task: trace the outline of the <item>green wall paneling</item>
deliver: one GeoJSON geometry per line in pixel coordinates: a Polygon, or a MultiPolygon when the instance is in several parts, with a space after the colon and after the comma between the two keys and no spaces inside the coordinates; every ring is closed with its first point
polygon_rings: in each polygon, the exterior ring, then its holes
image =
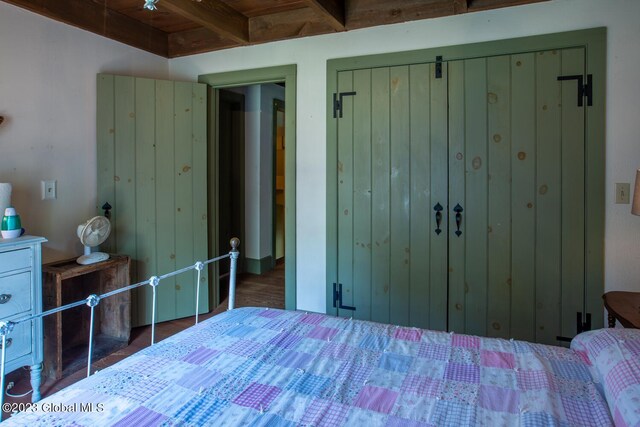
{"type": "Polygon", "coordinates": [[[389,263],[390,249],[388,244],[390,231],[390,208],[389,203],[390,183],[389,179],[390,171],[390,107],[389,103],[390,91],[390,73],[388,68],[371,69],[372,79],[371,89],[372,139],[372,232],[371,240],[372,250],[372,266],[371,319],[380,322],[390,322],[389,309],[390,267],[389,263]]]}
{"type": "Polygon", "coordinates": [[[536,188],[534,184],[536,179],[536,134],[535,129],[536,123],[530,119],[535,116],[536,107],[535,64],[535,53],[511,55],[511,91],[512,95],[511,116],[511,177],[512,181],[511,198],[511,228],[513,241],[520,243],[511,245],[511,305],[517,309],[510,319],[512,334],[528,341],[535,341],[536,334],[535,319],[535,245],[521,243],[535,241],[536,188]]]}
{"type": "Polygon", "coordinates": [[[420,310],[429,319],[427,327],[484,335],[519,338],[555,344],[557,335],[572,336],[576,333],[576,312],[591,312],[593,328],[602,326],[601,306],[603,253],[604,53],[605,29],[599,29],[394,54],[332,60],[328,62],[327,233],[327,310],[332,312],[331,282],[348,278],[359,284],[354,289],[365,289],[368,276],[371,281],[369,295],[354,298],[364,308],[359,317],[425,327],[424,319],[413,315],[420,310]],[[576,107],[576,81],[558,82],[557,77],[563,74],[594,74],[594,106],[586,108],[576,107]],[[354,102],[348,101],[348,124],[332,117],[332,93],[355,90],[354,102]],[[435,199],[443,199],[444,250],[440,252],[436,235],[421,238],[427,227],[433,228],[435,199]],[[333,218],[338,219],[353,202],[352,234],[343,235],[333,218]],[[432,77],[437,55],[443,55],[443,79],[416,79],[427,67],[432,77]],[[462,205],[461,237],[456,236],[454,205],[462,205]],[[368,205],[371,210],[371,252],[366,253],[367,214],[368,205]],[[429,201],[420,197],[420,187],[430,185],[429,201]],[[358,75],[371,77],[356,90],[358,75]],[[444,111],[444,127],[438,128],[438,111],[444,111]],[[371,142],[371,155],[355,146],[366,147],[367,137],[371,142]],[[346,171],[338,156],[353,162],[346,171]],[[370,203],[365,196],[369,178],[371,183],[370,203]],[[438,100],[437,83],[444,83],[442,95],[438,100]],[[380,240],[389,242],[389,247],[376,247],[380,240]],[[441,178],[437,170],[444,165],[445,176],[441,178]],[[371,117],[364,114],[370,101],[371,117]],[[351,185],[339,196],[343,184],[351,185]],[[429,274],[426,285],[419,279],[429,274]],[[340,76],[350,76],[346,85],[340,76]],[[341,137],[350,141],[344,148],[341,137]],[[341,256],[351,249],[354,255],[341,256]]]}
{"type": "Polygon", "coordinates": [[[488,201],[488,245],[487,249],[488,261],[487,330],[489,336],[506,338],[510,337],[511,290],[511,203],[511,148],[510,109],[511,105],[510,80],[510,56],[499,56],[486,59],[487,77],[487,119],[488,201]]]}
{"type": "MultiPolygon", "coordinates": [[[[470,155],[471,147],[465,151],[465,134],[474,135],[478,130],[466,132],[465,95],[468,101],[473,98],[470,93],[465,93],[465,63],[461,61],[453,61],[446,64],[449,88],[441,102],[449,105],[448,132],[448,147],[440,141],[439,145],[443,145],[448,164],[448,171],[444,172],[450,176],[448,184],[442,185],[441,181],[434,190],[443,194],[440,198],[447,198],[445,215],[443,219],[444,229],[452,217],[455,225],[455,213],[450,209],[459,203],[463,208],[464,225],[461,229],[463,234],[459,237],[454,234],[457,227],[453,227],[443,235],[445,252],[444,265],[450,262],[451,265],[438,280],[446,282],[448,273],[448,295],[444,295],[445,306],[448,306],[448,329],[457,332],[470,329],[465,327],[467,314],[472,315],[473,308],[482,308],[478,303],[473,307],[466,307],[467,292],[477,292],[477,281],[484,276],[473,269],[478,267],[482,268],[485,264],[479,259],[465,259],[466,247],[473,242],[480,243],[479,238],[470,238],[479,228],[473,224],[481,218],[477,213],[469,217],[469,212],[474,212],[473,200],[466,198],[465,187],[465,157],[470,155]],[[474,272],[473,279],[465,280],[468,270],[474,272]]],[[[476,175],[478,167],[469,172],[469,184],[484,184],[476,175]]],[[[440,322],[444,324],[438,329],[447,330],[447,313],[439,313],[440,322]]],[[[471,195],[482,194],[481,190],[470,193],[471,195]]],[[[474,322],[473,325],[484,326],[480,324],[474,322]]],[[[432,210],[427,211],[432,215],[432,210]]],[[[447,177],[443,177],[446,183],[447,177]]]]}
{"type": "MultiPolygon", "coordinates": [[[[346,71],[338,74],[338,91],[356,93],[343,98],[342,117],[336,129],[341,142],[338,147],[336,175],[338,215],[336,219],[338,252],[336,285],[342,285],[342,304],[356,309],[335,310],[331,299],[329,310],[340,315],[406,325],[415,323],[428,328],[432,316],[436,326],[446,327],[446,286],[430,287],[431,279],[441,284],[446,275],[446,229],[441,236],[435,235],[435,222],[423,212],[432,205],[432,189],[441,197],[440,202],[446,205],[446,189],[441,188],[447,174],[446,145],[431,145],[430,140],[446,141],[447,130],[446,111],[446,79],[436,80],[429,76],[432,70],[428,64],[410,66],[346,71]],[[428,255],[432,245],[429,240],[433,236],[436,255],[430,263],[428,255]],[[423,301],[431,302],[426,308],[423,301]]],[[[333,281],[329,292],[333,295],[333,281]]]]}
{"type": "MultiPolygon", "coordinates": [[[[206,233],[206,179],[207,173],[206,160],[206,86],[197,84],[172,82],[101,74],[98,78],[98,202],[100,206],[107,200],[113,207],[112,218],[114,232],[110,244],[110,251],[131,255],[132,259],[131,278],[133,282],[143,281],[153,275],[160,275],[192,264],[197,260],[207,260],[206,233]]],[[[175,278],[164,279],[157,289],[157,321],[193,315],[195,307],[195,274],[187,273],[175,278]]],[[[147,286],[133,292],[133,325],[148,324],[151,320],[152,304],[151,291],[147,286]]],[[[207,278],[205,274],[201,290],[201,312],[208,311],[207,278]]]]}
{"type": "MultiPolygon", "coordinates": [[[[343,112],[344,119],[340,124],[338,130],[341,143],[338,154],[338,209],[341,214],[338,217],[338,251],[340,255],[338,266],[338,283],[342,285],[343,305],[348,306],[354,306],[354,295],[353,274],[355,270],[362,267],[353,268],[354,237],[353,232],[354,223],[353,216],[353,185],[354,175],[353,166],[354,162],[353,151],[353,97],[344,97],[343,112]]],[[[338,75],[338,87],[340,92],[351,92],[353,88],[353,72],[345,72],[338,75]]],[[[351,310],[346,310],[347,317],[352,314],[351,310]]]]}
{"type": "Polygon", "coordinates": [[[409,66],[399,66],[390,68],[391,90],[390,103],[391,117],[390,140],[394,142],[390,145],[390,166],[391,170],[390,179],[390,206],[391,210],[389,243],[390,247],[390,306],[390,322],[396,324],[409,325],[409,262],[410,204],[409,200],[410,184],[409,153],[410,148],[409,117],[409,66]]]}
{"type": "MultiPolygon", "coordinates": [[[[427,326],[431,329],[442,330],[446,329],[447,321],[447,280],[448,276],[447,255],[449,238],[447,223],[450,211],[447,207],[449,203],[448,199],[447,178],[448,173],[447,160],[447,143],[449,136],[447,112],[448,73],[448,64],[442,64],[442,75],[439,79],[435,77],[436,71],[436,64],[429,64],[430,91],[429,108],[429,138],[430,160],[429,167],[422,172],[429,177],[430,185],[428,209],[424,214],[432,220],[427,239],[430,240],[429,253],[425,254],[423,259],[430,264],[430,270],[427,282],[422,283],[428,290],[429,301],[423,301],[421,305],[429,307],[429,322],[427,326]],[[437,235],[434,206],[438,203],[443,206],[441,228],[442,232],[437,235]]],[[[422,215],[416,211],[416,220],[422,215]]],[[[414,173],[420,173],[419,167],[414,173]]],[[[419,291],[416,296],[420,295],[419,291]]]]}
{"type": "MultiPolygon", "coordinates": [[[[168,194],[175,194],[176,188],[174,169],[174,145],[175,124],[173,119],[175,107],[174,103],[175,95],[175,87],[173,83],[168,81],[157,81],[155,102],[156,114],[156,132],[155,179],[156,185],[168,194]]],[[[180,267],[176,262],[175,250],[176,244],[175,224],[176,220],[176,206],[174,197],[160,197],[156,199],[157,263],[158,271],[166,272],[173,271],[180,267]]],[[[164,286],[157,288],[158,304],[157,302],[158,318],[163,320],[176,317],[176,308],[174,298],[176,280],[175,276],[166,279],[164,286]]],[[[145,302],[152,297],[152,290],[144,286],[139,292],[145,292],[145,302]]],[[[149,311],[145,311],[145,319],[152,315],[149,311]]]]}
{"type": "MultiPolygon", "coordinates": [[[[562,195],[561,214],[562,233],[561,238],[561,254],[562,258],[561,273],[562,292],[561,299],[561,308],[562,336],[571,337],[576,334],[576,312],[584,312],[582,303],[585,292],[585,215],[576,215],[576,211],[584,209],[585,203],[585,108],[577,106],[577,86],[575,81],[566,81],[561,83],[561,101],[560,131],[562,168],[560,179],[560,191],[562,195]]],[[[556,54],[561,56],[561,75],[585,75],[585,53],[584,48],[558,50],[556,54]]]]}
{"type": "Polygon", "coordinates": [[[353,90],[359,95],[352,98],[353,106],[353,219],[353,237],[355,244],[353,248],[353,263],[359,267],[353,270],[353,284],[355,291],[352,305],[359,307],[353,314],[353,318],[364,319],[369,319],[371,315],[371,270],[372,266],[371,249],[372,245],[371,240],[371,158],[372,154],[371,145],[371,125],[372,119],[370,111],[371,99],[371,70],[355,70],[353,74],[353,90]]]}
{"type": "MultiPolygon", "coordinates": [[[[97,133],[96,137],[98,166],[97,171],[97,201],[96,212],[102,212],[101,207],[105,202],[110,200],[112,207],[115,202],[115,169],[114,149],[115,143],[115,119],[114,115],[115,111],[113,94],[114,90],[115,80],[114,76],[106,75],[98,75],[97,80],[97,133]]],[[[107,239],[101,246],[102,250],[109,253],[114,252],[115,242],[114,244],[115,233],[111,233],[107,239]]],[[[110,214],[113,221],[115,218],[116,212],[110,214]]]]}
{"type": "Polygon", "coordinates": [[[470,60],[465,62],[465,82],[464,87],[466,99],[464,110],[466,122],[467,150],[466,156],[469,160],[467,168],[468,178],[465,182],[465,191],[468,195],[465,218],[465,225],[467,229],[467,235],[466,239],[469,243],[466,254],[469,261],[467,275],[469,281],[465,307],[469,309],[470,313],[466,318],[465,329],[475,334],[487,335],[487,308],[486,303],[488,296],[488,226],[489,220],[487,214],[488,173],[487,148],[487,107],[486,62],[484,58],[470,60]],[[476,76],[481,77],[476,80],[476,76]]]}
{"type": "Polygon", "coordinates": [[[536,341],[551,343],[559,333],[557,326],[560,322],[560,303],[561,289],[558,285],[561,278],[561,221],[561,160],[560,119],[561,87],[555,79],[561,74],[561,62],[560,55],[553,55],[550,51],[536,53],[536,97],[537,101],[536,108],[536,224],[542,225],[536,234],[536,341]]]}
{"type": "MultiPolygon", "coordinates": [[[[156,107],[155,103],[156,81],[149,79],[136,79],[134,90],[135,137],[131,145],[136,154],[131,158],[135,160],[135,193],[135,222],[137,229],[135,259],[131,262],[136,264],[136,278],[148,278],[158,273],[157,264],[157,240],[156,225],[157,221],[155,181],[156,175],[155,164],[156,142],[156,107]]],[[[132,306],[139,319],[142,312],[146,318],[148,312],[151,308],[148,302],[152,299],[151,290],[147,287],[131,292],[137,296],[136,304],[132,306]]],[[[158,307],[163,318],[174,318],[174,309],[167,310],[162,306],[168,299],[165,294],[170,289],[166,283],[157,290],[161,292],[158,307]]]]}
{"type": "MultiPolygon", "coordinates": [[[[176,244],[175,251],[176,263],[178,267],[192,263],[194,259],[192,235],[194,230],[192,202],[197,195],[193,192],[192,168],[193,150],[191,141],[192,113],[191,106],[192,96],[190,88],[190,84],[177,82],[175,86],[174,101],[175,105],[174,109],[175,121],[174,133],[176,141],[190,141],[181,145],[174,150],[174,163],[172,168],[175,178],[175,216],[176,244]],[[180,236],[189,236],[189,239],[180,238],[180,236]]],[[[192,295],[194,295],[194,272],[190,271],[176,276],[175,292],[176,298],[176,313],[178,317],[183,317],[188,313],[193,313],[194,305],[192,295]]]]}
{"type": "Polygon", "coordinates": [[[432,211],[432,199],[430,195],[431,185],[431,134],[430,136],[432,74],[429,64],[418,64],[409,66],[409,96],[410,147],[409,158],[410,182],[410,223],[409,246],[410,250],[407,255],[409,262],[409,292],[410,296],[408,310],[408,323],[423,327],[428,327],[432,310],[431,305],[424,305],[423,301],[429,300],[430,286],[425,286],[425,282],[431,283],[431,264],[424,261],[430,258],[431,238],[436,225],[432,221],[433,216],[423,214],[432,211]]]}

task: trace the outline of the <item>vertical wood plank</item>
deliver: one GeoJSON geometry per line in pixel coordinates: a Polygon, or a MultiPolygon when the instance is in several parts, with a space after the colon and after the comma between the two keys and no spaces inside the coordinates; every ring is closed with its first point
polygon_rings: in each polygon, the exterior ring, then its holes
{"type": "MultiPolygon", "coordinates": [[[[135,137],[135,162],[136,216],[135,220],[137,227],[136,245],[137,253],[130,254],[137,264],[137,274],[140,281],[157,274],[156,253],[156,201],[155,128],[155,80],[135,78],[135,114],[136,118],[135,137]]],[[[152,314],[147,312],[148,304],[145,297],[140,299],[141,293],[147,293],[148,289],[137,293],[137,308],[139,316],[148,317],[152,314]]]]}
{"type": "Polygon", "coordinates": [[[353,136],[354,152],[353,173],[354,177],[353,184],[354,267],[353,277],[354,285],[354,305],[356,309],[353,314],[354,318],[370,320],[371,316],[371,255],[372,251],[371,236],[371,99],[371,69],[353,71],[353,88],[356,94],[353,100],[353,136]]]}
{"type": "Polygon", "coordinates": [[[390,230],[389,226],[390,218],[390,145],[389,128],[390,105],[389,68],[377,68],[372,70],[372,251],[372,321],[388,323],[390,319],[389,312],[389,299],[390,277],[389,261],[390,257],[390,230]]]}
{"type": "MultiPolygon", "coordinates": [[[[353,258],[354,243],[353,216],[353,96],[348,96],[343,98],[342,112],[344,117],[338,119],[338,244],[338,286],[342,283],[342,303],[346,306],[353,306],[353,275],[354,271],[353,258]]],[[[353,90],[353,71],[339,72],[338,79],[338,92],[349,92],[353,90]]],[[[338,315],[350,317],[354,314],[351,310],[338,310],[338,315]]]]}
{"type": "MultiPolygon", "coordinates": [[[[577,90],[575,81],[566,81],[561,83],[561,127],[560,132],[562,144],[561,153],[562,171],[561,180],[562,216],[561,220],[562,234],[561,253],[562,259],[561,270],[562,284],[561,305],[562,309],[561,320],[562,324],[561,335],[567,337],[576,336],[576,313],[584,312],[585,260],[585,215],[576,212],[585,212],[585,142],[584,107],[577,107],[577,90]]],[[[561,75],[585,75],[584,67],[585,61],[584,48],[559,50],[561,57],[561,75]]]]}
{"type": "MultiPolygon", "coordinates": [[[[135,164],[136,160],[135,145],[135,130],[136,126],[135,109],[135,81],[133,77],[115,76],[115,172],[114,176],[115,186],[115,196],[117,211],[117,217],[112,225],[115,231],[115,247],[118,253],[129,255],[133,258],[137,254],[136,241],[137,230],[136,225],[136,201],[135,164]]],[[[137,263],[132,260],[130,273],[132,278],[137,278],[137,263]]]]}
{"type": "Polygon", "coordinates": [[[448,63],[449,93],[449,151],[448,155],[449,171],[449,200],[447,214],[449,221],[449,228],[448,233],[445,225],[444,235],[449,238],[449,300],[448,304],[449,316],[448,330],[461,333],[465,332],[466,303],[471,303],[475,305],[484,303],[481,301],[466,301],[465,286],[465,254],[469,231],[466,218],[468,214],[465,191],[465,102],[464,61],[453,61],[448,63]],[[458,202],[463,208],[463,223],[461,227],[462,235],[459,237],[454,233],[456,229],[455,214],[452,209],[458,202]]]}
{"type": "MultiPolygon", "coordinates": [[[[220,114],[220,90],[209,87],[207,88],[208,104],[208,116],[207,120],[209,125],[207,142],[208,146],[208,187],[207,191],[208,199],[208,247],[210,256],[216,256],[219,245],[219,182],[218,178],[219,164],[219,152],[220,114]]],[[[212,284],[209,296],[209,303],[211,307],[215,307],[220,304],[220,281],[219,277],[220,273],[219,262],[209,264],[207,271],[212,284]]]]}
{"type": "Polygon", "coordinates": [[[510,334],[511,286],[511,179],[510,96],[510,56],[505,56],[487,58],[487,108],[489,169],[488,190],[488,222],[489,226],[488,241],[488,269],[487,330],[489,336],[508,338],[510,334]]]}
{"type": "Polygon", "coordinates": [[[512,101],[511,120],[512,147],[511,154],[512,184],[511,188],[512,234],[511,256],[512,260],[511,337],[529,341],[535,341],[535,257],[535,213],[537,208],[534,204],[535,198],[535,174],[536,170],[535,123],[535,53],[512,55],[511,60],[512,101]]]}
{"type": "Polygon", "coordinates": [[[586,159],[585,182],[586,187],[585,214],[585,305],[587,313],[592,313],[592,329],[603,328],[604,318],[602,314],[602,295],[605,290],[604,286],[605,214],[605,185],[606,129],[605,120],[607,68],[606,51],[607,39],[605,34],[607,29],[602,28],[593,31],[593,37],[586,47],[586,73],[592,74],[593,82],[593,105],[585,109],[585,155],[586,159]]]}
{"type": "Polygon", "coordinates": [[[391,112],[390,133],[391,139],[390,164],[391,168],[390,183],[390,212],[391,216],[390,235],[390,271],[391,277],[390,306],[390,322],[399,325],[408,325],[409,319],[409,288],[410,224],[410,164],[409,153],[410,149],[409,116],[409,70],[408,66],[390,68],[390,102],[391,112]]]}
{"type": "Polygon", "coordinates": [[[561,266],[561,118],[560,108],[561,98],[560,83],[556,80],[561,71],[560,56],[557,51],[537,52],[536,94],[537,102],[536,109],[537,163],[536,196],[537,200],[536,221],[536,341],[548,344],[557,344],[556,336],[560,334],[561,266]]]}
{"type": "Polygon", "coordinates": [[[448,191],[448,167],[447,163],[448,149],[448,92],[447,66],[445,62],[442,66],[442,78],[435,78],[435,64],[430,65],[429,76],[431,89],[430,104],[430,121],[431,161],[430,165],[431,175],[431,197],[430,210],[426,213],[432,220],[430,230],[430,293],[429,297],[430,311],[429,328],[437,330],[446,330],[448,321],[447,316],[448,293],[447,286],[448,268],[447,263],[448,255],[447,251],[448,191]],[[433,207],[437,202],[443,206],[441,227],[443,231],[438,235],[433,231],[436,227],[433,207]]]}
{"type": "Polygon", "coordinates": [[[430,257],[431,217],[430,176],[431,172],[430,143],[430,68],[428,64],[410,65],[409,71],[410,85],[409,91],[410,97],[410,192],[410,254],[409,263],[410,267],[409,288],[409,324],[416,327],[429,328],[429,321],[432,304],[429,297],[430,289],[430,263],[425,261],[430,257]]]}
{"type": "MultiPolygon", "coordinates": [[[[192,92],[191,83],[181,82],[174,82],[175,115],[174,168],[176,191],[175,196],[176,204],[175,215],[176,251],[176,265],[180,268],[193,264],[194,257],[193,238],[194,227],[193,216],[193,176],[192,115],[192,92]]],[[[177,317],[182,317],[193,315],[195,308],[195,300],[194,271],[189,271],[176,277],[176,296],[175,300],[177,317]]]]}
{"type": "Polygon", "coordinates": [[[465,275],[466,279],[465,333],[487,336],[487,268],[488,228],[487,205],[488,180],[487,123],[487,81],[486,58],[465,60],[464,79],[465,96],[466,168],[465,196],[466,204],[465,208],[466,250],[465,260],[466,268],[465,275]]]}
{"type": "MultiPolygon", "coordinates": [[[[115,222],[117,212],[115,208],[115,185],[114,181],[115,171],[115,91],[115,79],[113,75],[99,74],[97,77],[97,186],[97,201],[96,212],[102,212],[101,207],[106,202],[112,205],[111,220],[115,222]]],[[[101,250],[108,253],[112,253],[117,252],[113,243],[114,238],[111,235],[101,246],[101,250]]]]}
{"type": "MultiPolygon", "coordinates": [[[[192,83],[192,134],[193,168],[193,249],[194,257],[193,261],[204,261],[209,258],[207,234],[208,230],[207,203],[207,134],[207,86],[204,84],[192,83]]],[[[198,309],[199,313],[209,312],[208,295],[209,288],[208,269],[202,269],[200,283],[200,297],[198,309]]]]}
{"type": "MultiPolygon", "coordinates": [[[[176,270],[176,250],[175,223],[176,219],[174,159],[174,83],[169,81],[156,81],[156,88],[156,187],[162,191],[162,196],[156,199],[157,245],[157,266],[159,274],[164,274],[176,270]]],[[[162,285],[157,288],[158,310],[158,320],[164,320],[176,318],[175,293],[175,276],[163,280],[162,285]]],[[[144,287],[145,297],[150,310],[151,291],[148,287],[144,287]]],[[[148,317],[150,322],[150,311],[148,317]]]]}

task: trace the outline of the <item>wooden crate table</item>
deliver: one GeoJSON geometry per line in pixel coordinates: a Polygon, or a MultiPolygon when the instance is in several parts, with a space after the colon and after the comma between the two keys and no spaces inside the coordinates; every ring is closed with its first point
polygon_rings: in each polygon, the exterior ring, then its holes
{"type": "MultiPolygon", "coordinates": [[[[88,265],[78,265],[75,258],[43,265],[43,303],[44,311],[84,299],[92,294],[100,295],[130,284],[130,257],[123,255],[111,255],[108,260],[88,265]]],[[[44,370],[47,377],[58,379],[86,366],[90,323],[90,307],[83,305],[44,317],[44,370]]],[[[94,328],[94,347],[92,357],[93,362],[128,345],[130,333],[130,290],[102,299],[95,309],[94,328]]]]}

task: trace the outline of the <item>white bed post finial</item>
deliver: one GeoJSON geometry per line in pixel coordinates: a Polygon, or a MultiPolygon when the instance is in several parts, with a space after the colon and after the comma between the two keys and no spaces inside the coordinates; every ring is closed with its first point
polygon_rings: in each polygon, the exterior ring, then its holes
{"type": "Polygon", "coordinates": [[[240,240],[236,237],[235,237],[230,240],[230,243],[232,248],[229,254],[230,256],[230,265],[229,286],[228,309],[229,310],[235,309],[235,301],[236,281],[237,265],[237,261],[239,257],[239,253],[238,248],[240,244],[240,240]]]}

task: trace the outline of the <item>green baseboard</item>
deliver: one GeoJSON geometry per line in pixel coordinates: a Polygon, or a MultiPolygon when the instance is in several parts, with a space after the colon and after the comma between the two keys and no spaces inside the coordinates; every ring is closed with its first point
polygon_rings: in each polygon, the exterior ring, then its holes
{"type": "Polygon", "coordinates": [[[259,260],[257,259],[245,258],[245,262],[244,264],[246,273],[257,274],[262,274],[269,271],[273,268],[273,263],[272,256],[270,255],[259,260]]]}

